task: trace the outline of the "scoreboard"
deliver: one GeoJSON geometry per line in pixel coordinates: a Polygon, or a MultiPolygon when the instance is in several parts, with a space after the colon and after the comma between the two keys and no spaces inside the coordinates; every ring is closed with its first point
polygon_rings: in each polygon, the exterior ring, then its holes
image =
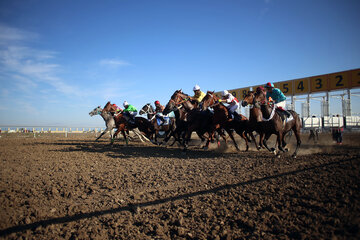
{"type": "MultiPolygon", "coordinates": [[[[357,69],[339,72],[321,75],[303,78],[278,82],[274,82],[275,87],[280,89],[286,96],[291,96],[308,94],[312,93],[325,92],[360,87],[360,68],[357,69]]],[[[231,93],[239,100],[243,99],[244,97],[251,88],[254,92],[259,85],[256,86],[229,90],[227,90],[231,93]]],[[[219,97],[221,96],[221,92],[214,93],[219,97]]],[[[264,83],[262,86],[266,84],[264,83]]]]}

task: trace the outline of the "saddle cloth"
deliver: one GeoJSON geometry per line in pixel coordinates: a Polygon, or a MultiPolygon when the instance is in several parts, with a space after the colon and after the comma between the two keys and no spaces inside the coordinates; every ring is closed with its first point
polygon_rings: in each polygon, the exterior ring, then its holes
{"type": "Polygon", "coordinates": [[[170,118],[166,116],[163,116],[163,117],[165,121],[164,123],[158,116],[156,118],[158,126],[159,125],[161,125],[165,126],[170,124],[170,118]]]}

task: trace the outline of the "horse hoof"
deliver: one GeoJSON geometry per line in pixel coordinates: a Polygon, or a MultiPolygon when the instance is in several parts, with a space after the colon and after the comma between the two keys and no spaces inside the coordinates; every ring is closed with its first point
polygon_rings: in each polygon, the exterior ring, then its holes
{"type": "Polygon", "coordinates": [[[296,159],[297,156],[296,155],[292,155],[292,158],[296,159]]]}
{"type": "Polygon", "coordinates": [[[277,156],[278,160],[280,157],[279,153],[277,156]]]}
{"type": "Polygon", "coordinates": [[[290,150],[287,148],[285,148],[284,151],[287,152],[290,150]]]}

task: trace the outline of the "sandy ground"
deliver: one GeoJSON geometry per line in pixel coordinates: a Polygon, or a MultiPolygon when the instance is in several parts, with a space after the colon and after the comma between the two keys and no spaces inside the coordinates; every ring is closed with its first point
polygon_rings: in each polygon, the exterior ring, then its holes
{"type": "MultiPolygon", "coordinates": [[[[345,134],[343,145],[334,145],[329,134],[321,134],[319,143],[307,142],[308,136],[303,136],[303,145],[296,160],[285,154],[279,159],[265,150],[257,151],[252,147],[249,152],[235,152],[233,147],[222,146],[218,150],[215,144],[207,151],[192,146],[186,154],[177,147],[160,147],[145,143],[133,142],[127,147],[121,139],[110,148],[108,138],[94,143],[94,135],[71,135],[66,138],[62,135],[57,136],[43,135],[33,139],[31,134],[26,135],[2,134],[0,140],[0,238],[9,239],[284,239],[360,239],[360,134],[345,134]]],[[[243,141],[238,139],[241,149],[245,149],[243,141]]]]}

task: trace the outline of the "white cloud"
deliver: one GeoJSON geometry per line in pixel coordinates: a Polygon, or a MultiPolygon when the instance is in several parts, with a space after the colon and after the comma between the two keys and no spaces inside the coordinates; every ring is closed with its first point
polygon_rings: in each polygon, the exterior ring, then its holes
{"type": "MultiPolygon", "coordinates": [[[[75,87],[68,84],[61,78],[57,75],[61,68],[62,67],[58,64],[49,61],[55,59],[57,52],[42,50],[30,47],[26,45],[26,41],[34,38],[38,36],[37,34],[5,26],[0,24],[0,72],[4,75],[11,76],[19,79],[19,77],[30,80],[35,84],[36,82],[40,82],[48,84],[56,89],[56,91],[69,95],[80,95],[81,91],[77,91],[75,87]]],[[[36,87],[36,84],[31,86],[36,87]]]]}
{"type": "Polygon", "coordinates": [[[38,38],[38,34],[22,30],[15,28],[10,27],[2,24],[0,24],[0,42],[19,41],[26,41],[36,39],[38,38]]]}
{"type": "Polygon", "coordinates": [[[122,60],[112,59],[103,59],[99,61],[99,64],[103,66],[106,66],[114,68],[125,66],[127,66],[131,65],[131,64],[127,62],[122,60]]]}

